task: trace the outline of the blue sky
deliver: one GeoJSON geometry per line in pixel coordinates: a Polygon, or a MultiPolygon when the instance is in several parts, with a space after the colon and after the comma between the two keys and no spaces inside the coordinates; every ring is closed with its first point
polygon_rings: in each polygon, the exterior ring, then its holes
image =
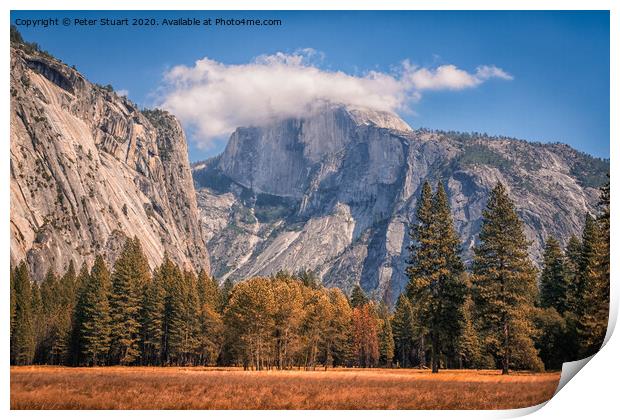
{"type": "MultiPolygon", "coordinates": [[[[11,19],[53,17],[140,17],[169,18],[188,17],[282,19],[280,27],[114,27],[77,27],[19,28],[25,39],[37,42],[45,49],[69,64],[74,64],[90,80],[128,91],[130,99],[142,106],[151,106],[160,101],[164,76],[177,66],[184,65],[190,70],[196,61],[205,57],[228,70],[254,62],[256,57],[283,52],[288,58],[306,47],[316,52],[310,65],[327,74],[339,71],[362,79],[371,71],[389,75],[399,71],[404,60],[432,72],[443,66],[453,66],[474,77],[479,65],[497,66],[513,78],[491,77],[464,89],[426,89],[416,100],[406,101],[411,112],[398,112],[411,126],[506,135],[536,141],[560,141],[598,157],[609,157],[609,14],[605,12],[289,12],[211,12],[207,11],[193,12],[30,12],[11,12],[11,19]]],[[[196,126],[196,117],[208,121],[211,115],[195,114],[182,119],[188,130],[191,161],[200,160],[220,152],[225,145],[225,136],[220,135],[205,148],[204,135],[196,126]]]]}

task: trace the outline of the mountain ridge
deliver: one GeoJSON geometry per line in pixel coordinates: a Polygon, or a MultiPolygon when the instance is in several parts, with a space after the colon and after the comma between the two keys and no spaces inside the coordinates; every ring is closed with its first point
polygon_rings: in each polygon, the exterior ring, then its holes
{"type": "Polygon", "coordinates": [[[540,144],[505,137],[418,129],[402,131],[361,124],[347,118],[341,106],[319,116],[279,121],[265,127],[240,128],[234,132],[222,155],[191,165],[215,276],[237,280],[254,275],[267,275],[280,269],[311,269],[317,271],[325,284],[338,286],[347,291],[358,282],[373,297],[393,302],[406,283],[404,272],[408,241],[407,226],[412,219],[421,183],[426,179],[444,182],[450,198],[456,225],[464,245],[464,258],[470,257],[488,192],[497,181],[505,183],[515,200],[529,238],[533,243],[530,256],[539,263],[544,236],[552,234],[566,241],[571,234],[579,235],[583,217],[596,205],[598,181],[604,182],[609,162],[586,155],[562,144],[540,144]]]}

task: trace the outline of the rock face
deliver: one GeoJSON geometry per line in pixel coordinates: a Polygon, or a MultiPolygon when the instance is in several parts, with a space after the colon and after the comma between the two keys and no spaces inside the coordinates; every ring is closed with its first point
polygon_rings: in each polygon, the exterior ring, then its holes
{"type": "Polygon", "coordinates": [[[506,185],[525,224],[526,234],[532,242],[530,254],[539,264],[545,236],[553,235],[566,242],[571,235],[579,235],[584,215],[594,209],[598,195],[597,187],[605,180],[609,162],[590,157],[561,144],[538,144],[512,139],[480,135],[412,130],[394,114],[330,105],[313,115],[299,119],[289,119],[264,127],[238,128],[221,156],[194,165],[193,174],[214,275],[237,280],[256,275],[267,275],[282,269],[293,271],[303,268],[316,271],[325,285],[338,286],[348,292],[357,283],[372,296],[392,304],[406,284],[405,269],[409,242],[408,225],[414,218],[416,202],[425,178],[435,184],[440,181],[446,185],[456,225],[464,245],[463,253],[466,260],[470,259],[489,192],[499,180],[506,185]]]}
{"type": "Polygon", "coordinates": [[[92,264],[96,253],[101,253],[112,263],[126,236],[139,237],[151,266],[160,263],[166,250],[177,263],[190,268],[210,268],[198,211],[183,131],[175,117],[161,111],[139,111],[134,104],[109,89],[88,82],[75,70],[44,54],[12,48],[11,55],[10,165],[11,179],[11,264],[26,259],[38,279],[50,268],[63,273],[71,259],[79,266],[83,261],[92,264]]]}

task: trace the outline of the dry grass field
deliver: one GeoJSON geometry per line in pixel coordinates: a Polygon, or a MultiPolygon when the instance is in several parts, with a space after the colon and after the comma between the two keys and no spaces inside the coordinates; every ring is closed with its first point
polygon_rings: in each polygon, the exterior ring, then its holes
{"type": "Polygon", "coordinates": [[[541,403],[551,398],[559,381],[559,373],[530,374],[518,372],[504,377],[497,371],[443,371],[435,375],[427,371],[414,370],[364,369],[341,369],[325,371],[278,371],[246,372],[234,369],[117,367],[97,368],[30,367],[11,367],[11,409],[502,409],[526,407],[541,403]]]}

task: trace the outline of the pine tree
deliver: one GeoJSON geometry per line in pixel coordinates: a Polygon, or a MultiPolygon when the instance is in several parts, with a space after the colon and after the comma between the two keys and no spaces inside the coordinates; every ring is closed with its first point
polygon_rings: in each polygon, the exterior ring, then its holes
{"type": "Polygon", "coordinates": [[[191,271],[185,271],[182,276],[182,289],[184,296],[183,333],[181,350],[182,356],[181,365],[195,364],[195,357],[199,344],[198,337],[200,333],[200,304],[197,293],[197,280],[195,274],[191,271]]]}
{"type": "Polygon", "coordinates": [[[545,308],[537,308],[535,315],[535,322],[538,333],[535,339],[536,348],[538,349],[540,357],[543,362],[546,369],[561,369],[563,362],[570,360],[567,356],[570,349],[567,340],[567,322],[558,312],[554,307],[550,306],[545,308]]]}
{"type": "Polygon", "coordinates": [[[13,339],[13,334],[15,326],[16,306],[16,299],[15,284],[14,273],[15,271],[12,267],[10,270],[10,343],[13,339]]]}
{"type": "Polygon", "coordinates": [[[294,277],[298,278],[304,286],[314,289],[318,289],[321,285],[320,279],[317,274],[313,271],[308,269],[303,268],[298,270],[294,277]]]}
{"type": "Polygon", "coordinates": [[[203,268],[198,274],[197,283],[197,291],[199,299],[199,303],[201,307],[207,303],[211,308],[216,310],[220,307],[222,299],[218,284],[214,278],[210,277],[203,268]]]}
{"type": "Polygon", "coordinates": [[[164,286],[166,291],[165,320],[165,342],[166,356],[165,360],[167,364],[176,364],[180,363],[184,347],[183,346],[185,335],[184,325],[185,321],[185,293],[182,275],[181,271],[178,266],[166,257],[161,269],[164,274],[164,286]]]}
{"type": "MultiPolygon", "coordinates": [[[[584,296],[592,282],[592,278],[596,275],[597,265],[598,249],[597,248],[601,239],[599,227],[594,218],[590,214],[586,214],[582,237],[581,246],[578,264],[578,276],[579,276],[577,292],[578,299],[584,296]]],[[[583,306],[583,301],[578,304],[578,312],[583,313],[587,310],[583,306]]]]}
{"type": "Polygon", "coordinates": [[[39,348],[40,350],[44,340],[45,328],[45,315],[41,297],[40,286],[35,282],[31,282],[31,310],[33,327],[35,344],[35,351],[33,359],[33,363],[40,362],[37,359],[39,348]]]}
{"type": "MultiPolygon", "coordinates": [[[[425,181],[417,207],[416,211],[417,223],[412,223],[409,231],[409,235],[412,240],[411,244],[408,249],[410,258],[408,262],[407,273],[409,280],[406,290],[408,298],[412,301],[419,292],[426,290],[434,270],[433,263],[433,242],[434,240],[431,228],[433,217],[433,203],[432,190],[428,181],[425,181]]],[[[426,299],[415,303],[421,310],[422,313],[428,313],[430,300],[426,299]]]]}
{"type": "Polygon", "coordinates": [[[225,308],[228,306],[229,302],[234,286],[234,282],[229,278],[227,278],[222,285],[220,295],[221,302],[217,310],[221,313],[223,313],[225,308]]]}
{"type": "Polygon", "coordinates": [[[454,229],[447,197],[443,185],[439,183],[436,193],[432,198],[429,184],[425,182],[417,212],[418,224],[412,228],[411,262],[407,270],[409,277],[407,292],[410,299],[417,311],[421,323],[428,326],[432,353],[432,372],[438,372],[442,355],[454,351],[453,343],[459,335],[461,309],[465,299],[466,287],[462,279],[464,268],[460,256],[460,244],[458,236],[454,229]]]}
{"type": "Polygon", "coordinates": [[[567,308],[563,315],[565,323],[565,338],[564,342],[565,356],[565,360],[576,360],[580,358],[580,340],[578,332],[579,314],[583,297],[582,277],[580,271],[582,249],[582,245],[580,239],[573,235],[569,240],[565,250],[565,275],[567,287],[567,308]]]}
{"type": "Polygon", "coordinates": [[[364,292],[360,286],[356,284],[353,288],[351,293],[350,300],[350,304],[352,308],[355,308],[360,307],[368,303],[369,301],[364,292]]]}
{"type": "Polygon", "coordinates": [[[606,333],[609,303],[609,262],[604,262],[607,252],[608,242],[601,231],[601,224],[589,215],[587,214],[583,233],[581,255],[579,271],[581,296],[577,306],[577,332],[580,349],[580,357],[585,358],[597,352],[602,345],[606,333]]]}
{"type": "Polygon", "coordinates": [[[552,237],[548,237],[546,241],[543,257],[543,269],[540,278],[540,307],[545,308],[553,307],[562,315],[568,308],[568,286],[566,281],[565,262],[565,258],[558,241],[552,237]]]}
{"type": "Polygon", "coordinates": [[[462,314],[460,317],[461,321],[460,334],[456,340],[455,350],[458,361],[459,368],[464,368],[485,367],[482,359],[479,335],[476,329],[473,317],[474,307],[473,300],[469,294],[465,299],[464,303],[461,309],[462,314]]]}
{"type": "Polygon", "coordinates": [[[394,358],[394,339],[390,321],[389,316],[381,320],[381,329],[379,337],[379,347],[380,363],[384,366],[388,367],[392,367],[392,362],[394,358]]]}
{"type": "Polygon", "coordinates": [[[59,332],[59,326],[57,320],[60,309],[59,294],[59,286],[58,279],[55,273],[50,268],[40,287],[40,292],[43,311],[43,338],[42,342],[37,350],[37,354],[36,358],[40,363],[49,364],[53,364],[59,362],[52,359],[51,354],[51,350],[57,340],[61,339],[59,332]]]}
{"type": "Polygon", "coordinates": [[[157,365],[162,363],[162,357],[164,334],[165,297],[164,281],[159,268],[156,268],[151,279],[146,286],[143,292],[140,316],[140,321],[141,335],[140,339],[141,359],[142,364],[151,365],[157,365]]]}
{"type": "Polygon", "coordinates": [[[141,294],[149,279],[148,267],[138,239],[128,239],[114,265],[110,298],[110,316],[111,320],[110,345],[110,360],[112,364],[121,364],[125,365],[134,363],[139,356],[139,343],[140,323],[139,319],[141,299],[141,294]]]}
{"type": "Polygon", "coordinates": [[[110,319],[108,298],[111,286],[110,273],[101,255],[97,255],[87,283],[83,285],[78,305],[81,319],[79,335],[81,355],[84,364],[91,366],[105,363],[110,343],[110,319]]]}
{"type": "Polygon", "coordinates": [[[542,369],[542,364],[536,353],[532,338],[535,332],[532,320],[534,304],[537,297],[536,274],[527,252],[529,244],[524,235],[522,223],[503,185],[499,182],[491,193],[486,209],[483,213],[483,221],[478,244],[474,250],[472,289],[476,310],[476,318],[481,326],[480,330],[487,350],[496,357],[502,369],[502,374],[507,374],[512,366],[536,369],[542,369]]]}
{"type": "Polygon", "coordinates": [[[569,360],[573,345],[568,340],[575,335],[566,327],[573,324],[573,316],[571,312],[569,275],[568,266],[568,260],[565,256],[557,240],[550,236],[546,241],[543,257],[543,268],[540,278],[539,308],[535,313],[535,323],[538,333],[535,340],[535,344],[546,369],[556,369],[561,368],[563,362],[569,360]]]}
{"type": "Polygon", "coordinates": [[[57,346],[52,350],[54,358],[58,359],[61,364],[63,360],[73,365],[80,365],[82,361],[82,353],[80,336],[83,320],[83,310],[79,298],[82,294],[81,292],[90,282],[90,275],[87,264],[84,262],[77,277],[70,278],[66,276],[61,282],[59,289],[63,297],[62,302],[61,316],[63,320],[60,324],[63,324],[61,336],[66,337],[57,341],[57,346]],[[77,297],[75,304],[72,303],[75,294],[77,297]],[[73,292],[72,288],[77,288],[77,293],[73,292]]]}
{"type": "Polygon", "coordinates": [[[405,294],[401,294],[398,299],[395,308],[394,314],[391,323],[395,345],[395,357],[399,366],[404,368],[412,366],[412,361],[415,344],[415,335],[416,328],[412,306],[409,300],[405,294]]]}
{"type": "Polygon", "coordinates": [[[610,185],[609,181],[600,188],[600,198],[598,206],[599,214],[596,219],[599,237],[599,239],[596,244],[596,262],[595,273],[592,285],[584,297],[587,303],[589,310],[586,319],[586,323],[590,329],[590,345],[588,351],[595,352],[602,346],[607,330],[609,314],[610,296],[610,185]]]}
{"type": "Polygon", "coordinates": [[[567,306],[566,310],[572,313],[576,313],[578,309],[578,302],[581,298],[582,293],[580,285],[580,270],[579,270],[581,255],[581,241],[575,236],[571,236],[565,249],[565,267],[564,267],[567,289],[567,306]]]}
{"type": "Polygon", "coordinates": [[[600,271],[603,277],[603,283],[605,283],[606,293],[608,297],[609,293],[610,262],[610,185],[609,181],[601,187],[600,199],[598,205],[600,214],[597,218],[601,235],[600,260],[600,271]]]}
{"type": "Polygon", "coordinates": [[[166,254],[164,260],[159,268],[159,274],[165,293],[164,306],[162,348],[162,362],[167,365],[172,364],[184,364],[188,363],[188,358],[191,348],[191,341],[190,332],[192,328],[190,324],[190,316],[192,309],[193,303],[188,301],[188,286],[183,274],[180,269],[166,254]]]}
{"type": "Polygon", "coordinates": [[[430,313],[430,299],[421,296],[428,288],[433,270],[432,261],[432,239],[431,227],[433,215],[433,196],[431,187],[428,181],[425,181],[422,187],[420,198],[417,204],[416,215],[417,223],[411,223],[409,231],[411,242],[408,248],[409,258],[406,273],[409,279],[405,291],[411,306],[417,331],[415,332],[416,344],[415,352],[420,368],[426,365],[426,339],[430,322],[424,317],[430,313]]]}
{"type": "Polygon", "coordinates": [[[22,261],[16,268],[13,275],[15,292],[15,310],[13,334],[11,338],[10,349],[11,364],[18,365],[26,365],[32,363],[35,349],[35,335],[33,321],[32,306],[31,283],[28,268],[25,262],[22,261]]]}
{"type": "Polygon", "coordinates": [[[75,265],[70,261],[67,270],[57,283],[53,291],[56,295],[55,301],[58,306],[56,311],[53,334],[50,346],[50,359],[52,364],[61,364],[70,361],[70,355],[71,333],[73,312],[75,303],[75,290],[77,283],[77,275],[75,269],[75,265]]]}

